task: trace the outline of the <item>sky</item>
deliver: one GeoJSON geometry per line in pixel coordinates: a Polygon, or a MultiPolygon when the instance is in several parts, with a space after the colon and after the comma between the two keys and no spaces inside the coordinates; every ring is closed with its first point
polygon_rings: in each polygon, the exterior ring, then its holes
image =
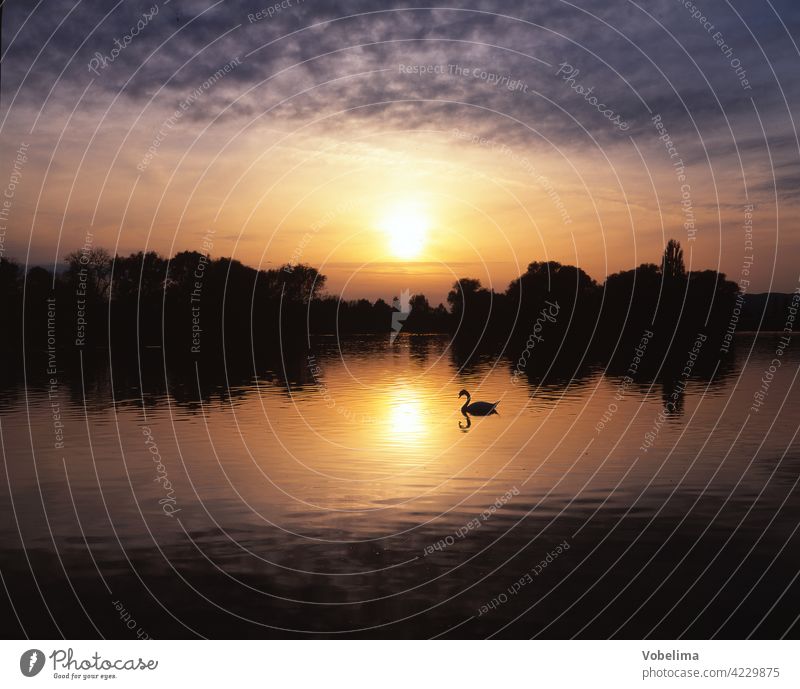
{"type": "Polygon", "coordinates": [[[680,240],[691,269],[718,269],[753,292],[794,290],[798,286],[800,146],[794,115],[800,112],[800,3],[774,0],[538,1],[437,2],[435,9],[414,8],[414,3],[291,0],[275,3],[185,0],[33,3],[10,0],[4,4],[0,106],[0,180],[6,204],[0,217],[0,253],[24,264],[53,266],[88,241],[118,254],[154,250],[168,256],[185,249],[232,257],[257,268],[276,268],[288,262],[310,263],[327,275],[330,294],[388,299],[408,288],[441,302],[455,278],[473,277],[500,291],[532,261],[553,260],[579,266],[600,283],[610,273],[658,260],[668,238],[680,240]]]}

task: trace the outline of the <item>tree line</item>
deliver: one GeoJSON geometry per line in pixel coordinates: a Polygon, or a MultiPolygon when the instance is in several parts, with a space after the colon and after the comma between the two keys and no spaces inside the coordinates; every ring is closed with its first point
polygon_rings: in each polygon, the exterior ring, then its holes
{"type": "Polygon", "coordinates": [[[603,283],[598,283],[580,268],[553,262],[530,262],[525,273],[512,281],[503,293],[484,289],[475,279],[460,279],[448,296],[453,320],[462,324],[455,344],[478,352],[503,338],[512,357],[518,352],[527,353],[525,366],[528,372],[558,362],[569,364],[580,358],[601,362],[624,368],[643,337],[648,343],[648,364],[682,360],[699,333],[707,338],[702,357],[712,359],[729,327],[739,288],[723,274],[713,270],[686,271],[680,242],[670,239],[658,263],[644,263],[636,268],[608,275],[603,283]]]}
{"type": "Polygon", "coordinates": [[[534,262],[502,292],[484,288],[476,278],[461,278],[453,284],[445,303],[433,307],[422,293],[389,301],[347,300],[325,293],[326,276],[310,265],[300,264],[257,270],[231,258],[216,258],[194,251],[182,251],[169,260],[152,251],[114,257],[102,248],[89,246],[66,255],[64,269],[55,273],[36,265],[27,270],[9,258],[0,258],[0,287],[7,333],[4,346],[44,349],[53,338],[59,347],[128,349],[161,346],[178,356],[217,354],[222,347],[264,350],[304,339],[310,333],[449,333],[454,347],[466,353],[502,349],[512,356],[527,351],[531,366],[558,358],[565,362],[580,357],[609,361],[628,358],[630,347],[649,331],[653,361],[673,351],[677,357],[701,330],[710,338],[709,350],[727,330],[738,293],[737,285],[715,270],[686,271],[680,244],[670,239],[660,261],[610,275],[600,284],[578,267],[554,262],[534,262]]]}

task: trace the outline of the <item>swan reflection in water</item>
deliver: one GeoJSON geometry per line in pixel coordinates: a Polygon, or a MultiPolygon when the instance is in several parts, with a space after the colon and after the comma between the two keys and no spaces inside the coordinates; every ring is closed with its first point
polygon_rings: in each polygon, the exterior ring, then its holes
{"type": "Polygon", "coordinates": [[[481,416],[486,416],[494,414],[498,414],[497,409],[499,401],[493,403],[482,401],[477,401],[471,404],[471,395],[466,389],[462,389],[459,393],[458,397],[466,396],[466,400],[460,409],[464,419],[459,421],[459,429],[466,433],[471,426],[471,420],[470,415],[481,416]]]}

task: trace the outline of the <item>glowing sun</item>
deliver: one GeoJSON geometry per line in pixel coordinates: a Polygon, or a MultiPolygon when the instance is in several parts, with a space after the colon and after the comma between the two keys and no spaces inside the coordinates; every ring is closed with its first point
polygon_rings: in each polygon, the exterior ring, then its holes
{"type": "Polygon", "coordinates": [[[423,249],[430,224],[429,218],[423,209],[413,204],[406,203],[395,206],[388,210],[380,222],[379,227],[387,235],[390,250],[396,257],[406,259],[413,258],[419,255],[423,249]]]}

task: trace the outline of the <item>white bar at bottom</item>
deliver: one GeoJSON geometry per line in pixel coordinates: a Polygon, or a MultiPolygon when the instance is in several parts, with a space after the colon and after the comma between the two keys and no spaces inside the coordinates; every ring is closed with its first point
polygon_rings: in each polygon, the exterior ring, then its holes
{"type": "Polygon", "coordinates": [[[0,687],[105,683],[114,686],[181,687],[302,687],[332,689],[443,689],[491,689],[497,686],[609,688],[643,686],[800,687],[800,643],[793,641],[393,641],[316,640],[298,641],[40,641],[7,641],[0,645],[0,687]],[[21,667],[35,668],[38,655],[31,660],[30,652],[41,653],[45,663],[35,676],[25,676],[21,667]]]}

